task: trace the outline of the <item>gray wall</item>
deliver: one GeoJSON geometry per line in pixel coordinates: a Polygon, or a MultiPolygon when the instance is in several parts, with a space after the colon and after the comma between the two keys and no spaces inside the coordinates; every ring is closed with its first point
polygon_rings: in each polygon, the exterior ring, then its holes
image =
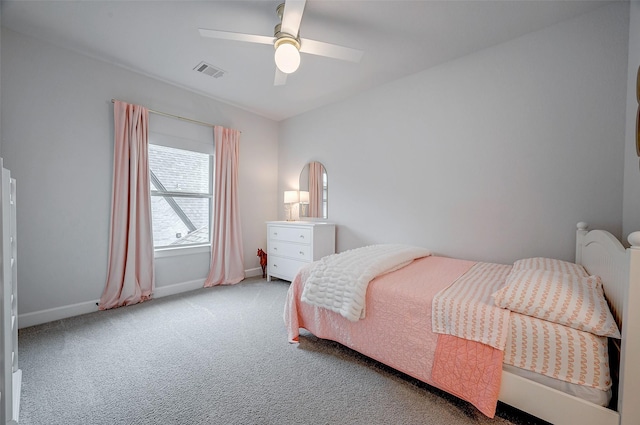
{"type": "Polygon", "coordinates": [[[636,116],[638,109],[638,102],[636,96],[637,74],[640,63],[640,2],[633,0],[630,4],[630,16],[629,33],[627,94],[626,103],[627,107],[626,120],[626,138],[624,172],[624,200],[623,223],[623,233],[625,237],[631,232],[640,230],[640,172],[639,159],[636,153],[636,116]]]}
{"type": "Polygon", "coordinates": [[[622,228],[623,176],[628,40],[628,4],[616,3],[582,16],[394,82],[341,102],[282,122],[280,132],[278,197],[281,206],[283,190],[296,189],[299,171],[309,160],[318,160],[326,166],[329,178],[329,220],[338,223],[337,247],[339,251],[371,243],[400,242],[426,246],[438,254],[471,259],[509,263],[518,258],[541,255],[573,260],[576,222],[583,221],[620,235],[622,228]]]}
{"type": "MultiPolygon", "coordinates": [[[[113,156],[113,98],[141,104],[153,109],[242,130],[239,181],[246,269],[259,268],[259,259],[254,255],[258,247],[266,247],[265,221],[276,218],[277,157],[278,129],[276,123],[231,106],[97,60],[3,29],[2,38],[2,153],[6,165],[18,182],[18,251],[19,311],[21,315],[78,304],[80,313],[101,295],[106,278],[113,156]]],[[[210,254],[200,254],[156,259],[157,288],[205,278],[208,271],[210,254]]]]}

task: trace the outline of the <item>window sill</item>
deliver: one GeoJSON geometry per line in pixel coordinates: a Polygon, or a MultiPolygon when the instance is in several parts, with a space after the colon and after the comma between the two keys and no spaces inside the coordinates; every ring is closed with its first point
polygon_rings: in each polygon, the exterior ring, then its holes
{"type": "Polygon", "coordinates": [[[211,245],[197,245],[199,246],[175,247],[163,248],[159,248],[155,249],[154,258],[161,258],[172,257],[176,256],[197,254],[204,253],[211,253],[211,245]]]}

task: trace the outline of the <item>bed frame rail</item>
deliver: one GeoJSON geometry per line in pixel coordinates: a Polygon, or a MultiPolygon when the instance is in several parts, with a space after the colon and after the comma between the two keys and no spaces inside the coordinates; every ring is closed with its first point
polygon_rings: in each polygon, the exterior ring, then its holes
{"type": "Polygon", "coordinates": [[[621,420],[618,412],[597,405],[511,373],[503,371],[499,400],[509,405],[529,413],[539,418],[556,425],[619,425],[621,420]]]}

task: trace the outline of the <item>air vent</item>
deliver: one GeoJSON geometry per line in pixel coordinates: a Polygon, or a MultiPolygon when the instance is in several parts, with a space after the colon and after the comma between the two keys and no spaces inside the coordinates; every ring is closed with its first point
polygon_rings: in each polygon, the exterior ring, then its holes
{"type": "Polygon", "coordinates": [[[201,62],[193,69],[196,71],[207,75],[216,78],[222,77],[226,72],[223,70],[215,67],[205,62],[201,62]]]}

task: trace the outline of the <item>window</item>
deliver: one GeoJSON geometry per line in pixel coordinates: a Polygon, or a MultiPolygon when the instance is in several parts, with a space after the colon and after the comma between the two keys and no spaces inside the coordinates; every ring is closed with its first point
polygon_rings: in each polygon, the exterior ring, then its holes
{"type": "Polygon", "coordinates": [[[149,158],[151,189],[151,200],[154,248],[161,248],[183,246],[209,245],[211,241],[210,225],[212,212],[213,188],[212,184],[213,156],[210,154],[149,143],[149,158]]]}

